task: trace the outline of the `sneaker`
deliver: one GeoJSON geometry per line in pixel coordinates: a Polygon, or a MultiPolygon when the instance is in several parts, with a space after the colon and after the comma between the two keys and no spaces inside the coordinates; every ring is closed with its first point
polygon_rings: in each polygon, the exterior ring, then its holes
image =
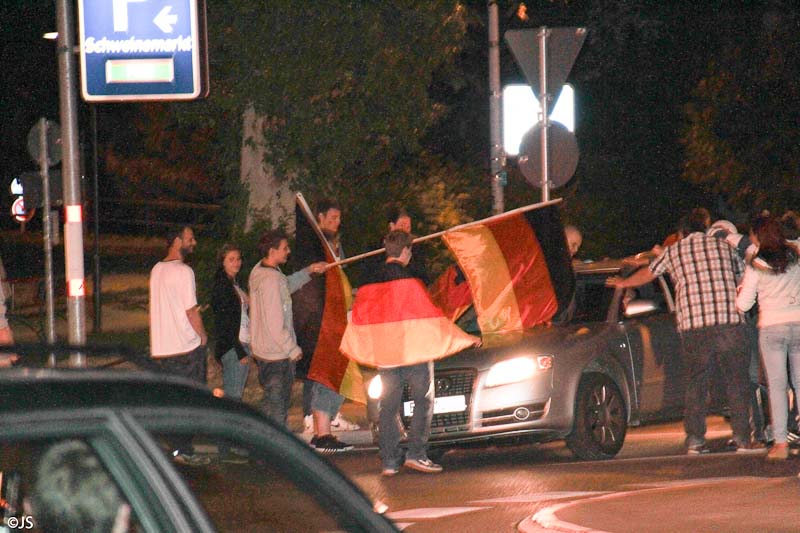
{"type": "Polygon", "coordinates": [[[430,459],[426,458],[424,459],[406,459],[404,465],[405,466],[414,470],[425,473],[440,473],[442,470],[442,466],[433,462],[430,459]]]}
{"type": "Polygon", "coordinates": [[[173,453],[173,459],[175,463],[191,466],[203,466],[211,464],[211,458],[207,455],[180,453],[173,453]]]}
{"type": "Polygon", "coordinates": [[[331,430],[340,432],[343,431],[355,431],[360,429],[360,425],[350,422],[343,418],[339,411],[336,416],[331,422],[331,430]]]}
{"type": "Polygon", "coordinates": [[[709,447],[708,449],[705,444],[694,444],[687,447],[687,455],[697,455],[706,454],[710,453],[709,447]]]}
{"type": "Polygon", "coordinates": [[[400,472],[399,471],[399,467],[384,467],[382,470],[381,475],[385,477],[390,477],[395,475],[400,472]]]}
{"type": "Polygon", "coordinates": [[[771,447],[767,455],[767,459],[772,461],[783,460],[788,459],[789,453],[788,443],[782,443],[780,444],[776,444],[771,447]]]}
{"type": "Polygon", "coordinates": [[[310,443],[314,449],[323,454],[330,454],[343,452],[352,450],[353,446],[339,440],[334,436],[330,434],[320,436],[315,436],[310,443]]]}
{"type": "Polygon", "coordinates": [[[313,434],[314,428],[313,419],[313,415],[306,415],[303,419],[303,434],[313,434]]]}
{"type": "Polygon", "coordinates": [[[763,443],[759,442],[749,442],[749,443],[737,445],[736,454],[762,454],[767,453],[767,449],[763,443]]]}

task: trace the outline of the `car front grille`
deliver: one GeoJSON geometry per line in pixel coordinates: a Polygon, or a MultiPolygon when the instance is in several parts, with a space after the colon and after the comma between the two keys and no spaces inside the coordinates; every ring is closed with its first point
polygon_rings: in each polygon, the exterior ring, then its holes
{"type": "MultiPolygon", "coordinates": [[[[451,396],[463,395],[467,407],[465,411],[459,412],[434,414],[432,419],[431,432],[436,433],[464,431],[469,429],[469,419],[473,387],[477,373],[473,370],[453,370],[451,371],[438,372],[434,376],[434,382],[435,394],[436,398],[451,396]]],[[[403,401],[411,401],[410,388],[406,383],[403,393],[403,401]]],[[[412,418],[403,416],[403,424],[408,429],[412,418]]]]}

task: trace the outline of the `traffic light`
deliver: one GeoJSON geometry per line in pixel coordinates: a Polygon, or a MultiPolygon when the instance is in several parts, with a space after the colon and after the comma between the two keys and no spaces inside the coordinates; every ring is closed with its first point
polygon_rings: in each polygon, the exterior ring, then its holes
{"type": "MultiPolygon", "coordinates": [[[[28,208],[43,207],[43,194],[42,190],[43,182],[40,172],[36,171],[28,171],[21,174],[19,180],[22,185],[25,204],[28,208]]],[[[61,205],[63,203],[62,190],[62,178],[60,169],[50,169],[48,173],[49,177],[50,202],[51,206],[61,205]]]]}

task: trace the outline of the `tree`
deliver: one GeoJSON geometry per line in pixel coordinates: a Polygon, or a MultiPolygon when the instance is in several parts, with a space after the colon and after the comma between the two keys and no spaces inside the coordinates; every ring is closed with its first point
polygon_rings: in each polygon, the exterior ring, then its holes
{"type": "Polygon", "coordinates": [[[209,8],[209,27],[214,80],[209,104],[217,116],[240,115],[249,104],[265,119],[265,140],[269,147],[268,162],[279,175],[293,177],[295,186],[312,198],[324,195],[341,196],[343,191],[359,187],[365,181],[380,180],[391,191],[390,175],[405,161],[414,159],[421,151],[420,139],[443,112],[429,96],[429,87],[435,71],[451,60],[460,48],[466,14],[457,2],[337,2],[320,4],[285,1],[265,3],[230,0],[209,8]]]}
{"type": "Polygon", "coordinates": [[[800,174],[800,131],[796,128],[800,120],[800,44],[795,37],[799,21],[797,10],[785,10],[774,7],[756,11],[729,30],[727,44],[717,58],[709,63],[706,75],[697,85],[684,111],[687,123],[682,140],[686,150],[684,177],[721,197],[726,203],[739,212],[741,216],[765,208],[779,214],[790,208],[796,209],[800,196],[797,185],[800,174]]]}

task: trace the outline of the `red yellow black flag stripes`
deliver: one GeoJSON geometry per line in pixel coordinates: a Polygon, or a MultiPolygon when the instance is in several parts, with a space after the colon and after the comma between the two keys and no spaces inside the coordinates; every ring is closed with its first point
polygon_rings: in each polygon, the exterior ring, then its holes
{"type": "Polygon", "coordinates": [[[549,321],[560,311],[568,308],[574,289],[574,277],[557,206],[552,205],[525,212],[493,217],[485,223],[446,233],[442,237],[453,254],[469,283],[480,329],[485,334],[519,330],[549,321]]]}
{"type": "MultiPolygon", "coordinates": [[[[351,304],[351,286],[341,267],[337,266],[329,269],[323,276],[313,276],[311,281],[292,294],[293,320],[298,343],[303,351],[303,358],[298,364],[298,375],[318,382],[354,401],[366,403],[362,381],[358,367],[338,350],[347,322],[347,313],[351,304]]],[[[329,245],[320,237],[313,218],[302,197],[298,197],[295,210],[296,230],[296,239],[294,247],[295,263],[300,268],[317,261],[333,262],[335,258],[329,245]]]]}
{"type": "Polygon", "coordinates": [[[451,321],[455,322],[472,304],[472,296],[469,284],[457,265],[453,264],[445,270],[433,284],[429,288],[433,302],[438,306],[451,321]]]}
{"type": "Polygon", "coordinates": [[[421,281],[415,278],[405,278],[378,283],[366,284],[358,290],[352,310],[351,320],[346,329],[339,349],[354,361],[367,366],[388,368],[411,365],[436,360],[470,347],[480,342],[478,338],[467,334],[452,323],[432,301],[421,281]]]}

